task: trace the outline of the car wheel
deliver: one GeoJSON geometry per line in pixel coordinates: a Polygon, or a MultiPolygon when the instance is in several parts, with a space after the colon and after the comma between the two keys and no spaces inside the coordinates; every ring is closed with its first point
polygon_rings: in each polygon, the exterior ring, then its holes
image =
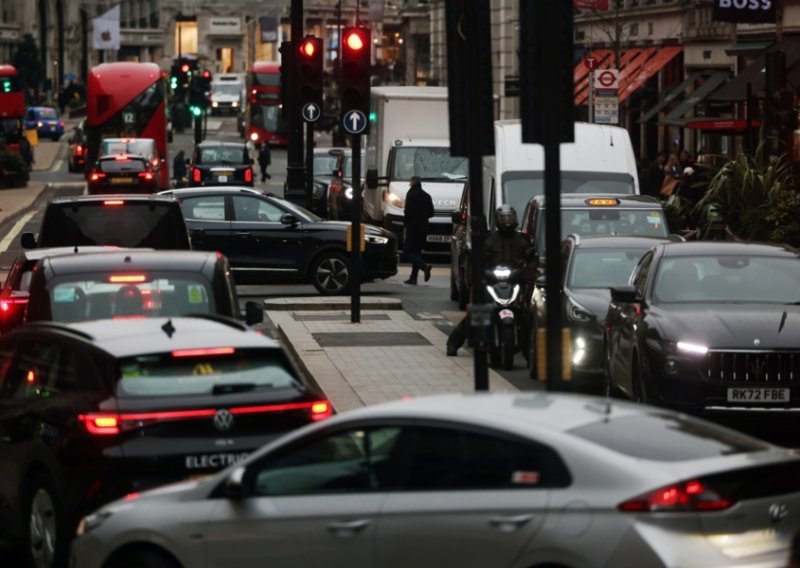
{"type": "Polygon", "coordinates": [[[51,479],[44,475],[36,475],[31,482],[27,494],[28,499],[26,512],[27,522],[27,552],[30,566],[37,568],[48,568],[66,563],[68,539],[66,537],[62,507],[51,479]]]}
{"type": "Polygon", "coordinates": [[[513,326],[503,325],[500,330],[500,351],[502,368],[506,370],[510,370],[513,368],[513,364],[515,351],[515,335],[513,326]]]}
{"type": "Polygon", "coordinates": [[[343,254],[335,252],[328,252],[320,255],[313,263],[311,270],[311,281],[315,288],[323,295],[330,295],[343,294],[349,290],[351,274],[349,261],[343,254]]]}

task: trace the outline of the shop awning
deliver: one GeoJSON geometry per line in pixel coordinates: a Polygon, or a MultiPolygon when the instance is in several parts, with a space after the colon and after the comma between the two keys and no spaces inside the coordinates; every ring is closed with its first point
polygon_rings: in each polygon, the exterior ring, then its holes
{"type": "MultiPolygon", "coordinates": [[[[620,56],[620,63],[619,101],[623,102],[682,51],[682,46],[665,46],[660,47],[634,48],[623,50],[620,56]]],[[[578,106],[588,104],[589,88],[589,73],[582,61],[576,65],[574,70],[575,94],[574,103],[578,106]]],[[[614,53],[610,50],[596,50],[588,54],[597,58],[599,63],[598,69],[616,68],[614,53]]]]}
{"type": "MultiPolygon", "coordinates": [[[[746,100],[747,83],[751,83],[752,95],[759,97],[764,97],[765,71],[765,57],[763,53],[749,65],[742,70],[722,88],[711,97],[712,100],[725,101],[742,101],[746,100]]],[[[789,36],[782,39],[769,49],[780,49],[785,51],[787,69],[791,71],[800,61],[800,36],[789,36]]]]}
{"type": "Polygon", "coordinates": [[[694,84],[703,74],[701,71],[692,71],[683,82],[673,89],[654,106],[647,111],[639,120],[640,123],[645,123],[654,117],[673,101],[679,97],[682,97],[689,86],[694,84]]]}
{"type": "Polygon", "coordinates": [[[689,97],[667,114],[661,123],[666,125],[681,126],[685,126],[687,120],[683,117],[699,103],[707,97],[728,79],[729,71],[716,70],[710,71],[703,84],[696,89],[689,97]]]}

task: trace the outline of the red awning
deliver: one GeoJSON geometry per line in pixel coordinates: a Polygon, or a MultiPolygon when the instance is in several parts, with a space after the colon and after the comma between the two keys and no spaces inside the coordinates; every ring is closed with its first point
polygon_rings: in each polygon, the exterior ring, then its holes
{"type": "MultiPolygon", "coordinates": [[[[721,118],[697,118],[699,119],[689,120],[684,127],[705,131],[722,132],[730,132],[743,131],[747,130],[747,122],[745,119],[721,118]]],[[[750,129],[760,128],[760,120],[754,119],[750,121],[750,129]]]]}
{"type": "Polygon", "coordinates": [[[621,77],[620,81],[619,96],[619,102],[622,102],[645,84],[651,77],[657,73],[684,49],[680,46],[666,46],[658,49],[653,56],[642,65],[637,72],[632,73],[627,76],[625,82],[621,77]]]}

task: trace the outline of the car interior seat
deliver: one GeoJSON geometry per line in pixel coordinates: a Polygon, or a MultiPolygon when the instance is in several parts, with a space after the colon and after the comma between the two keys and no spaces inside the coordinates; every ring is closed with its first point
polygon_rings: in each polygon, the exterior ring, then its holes
{"type": "Polygon", "coordinates": [[[135,286],[131,285],[127,285],[120,288],[116,294],[114,312],[115,317],[124,317],[144,315],[143,297],[141,291],[135,286]]]}

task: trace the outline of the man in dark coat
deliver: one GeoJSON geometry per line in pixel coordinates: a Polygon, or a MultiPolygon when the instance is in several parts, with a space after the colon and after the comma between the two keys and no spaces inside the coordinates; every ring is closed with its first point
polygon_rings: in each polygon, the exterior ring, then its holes
{"type": "Polygon", "coordinates": [[[405,241],[404,252],[406,257],[412,264],[411,276],[403,283],[417,285],[417,278],[420,268],[424,273],[424,278],[426,282],[430,279],[431,268],[421,257],[423,247],[426,241],[428,233],[428,220],[434,216],[435,212],[431,196],[422,188],[420,178],[415,176],[410,179],[410,187],[406,196],[404,209],[405,231],[405,241]]]}
{"type": "Polygon", "coordinates": [[[258,161],[260,166],[261,172],[261,183],[265,182],[267,179],[271,179],[271,175],[267,171],[268,166],[271,164],[271,152],[268,144],[265,142],[260,145],[258,156],[258,161]]]}
{"type": "Polygon", "coordinates": [[[188,175],[185,155],[184,150],[180,150],[176,155],[173,161],[173,175],[175,182],[175,187],[182,187],[188,175]]]}

